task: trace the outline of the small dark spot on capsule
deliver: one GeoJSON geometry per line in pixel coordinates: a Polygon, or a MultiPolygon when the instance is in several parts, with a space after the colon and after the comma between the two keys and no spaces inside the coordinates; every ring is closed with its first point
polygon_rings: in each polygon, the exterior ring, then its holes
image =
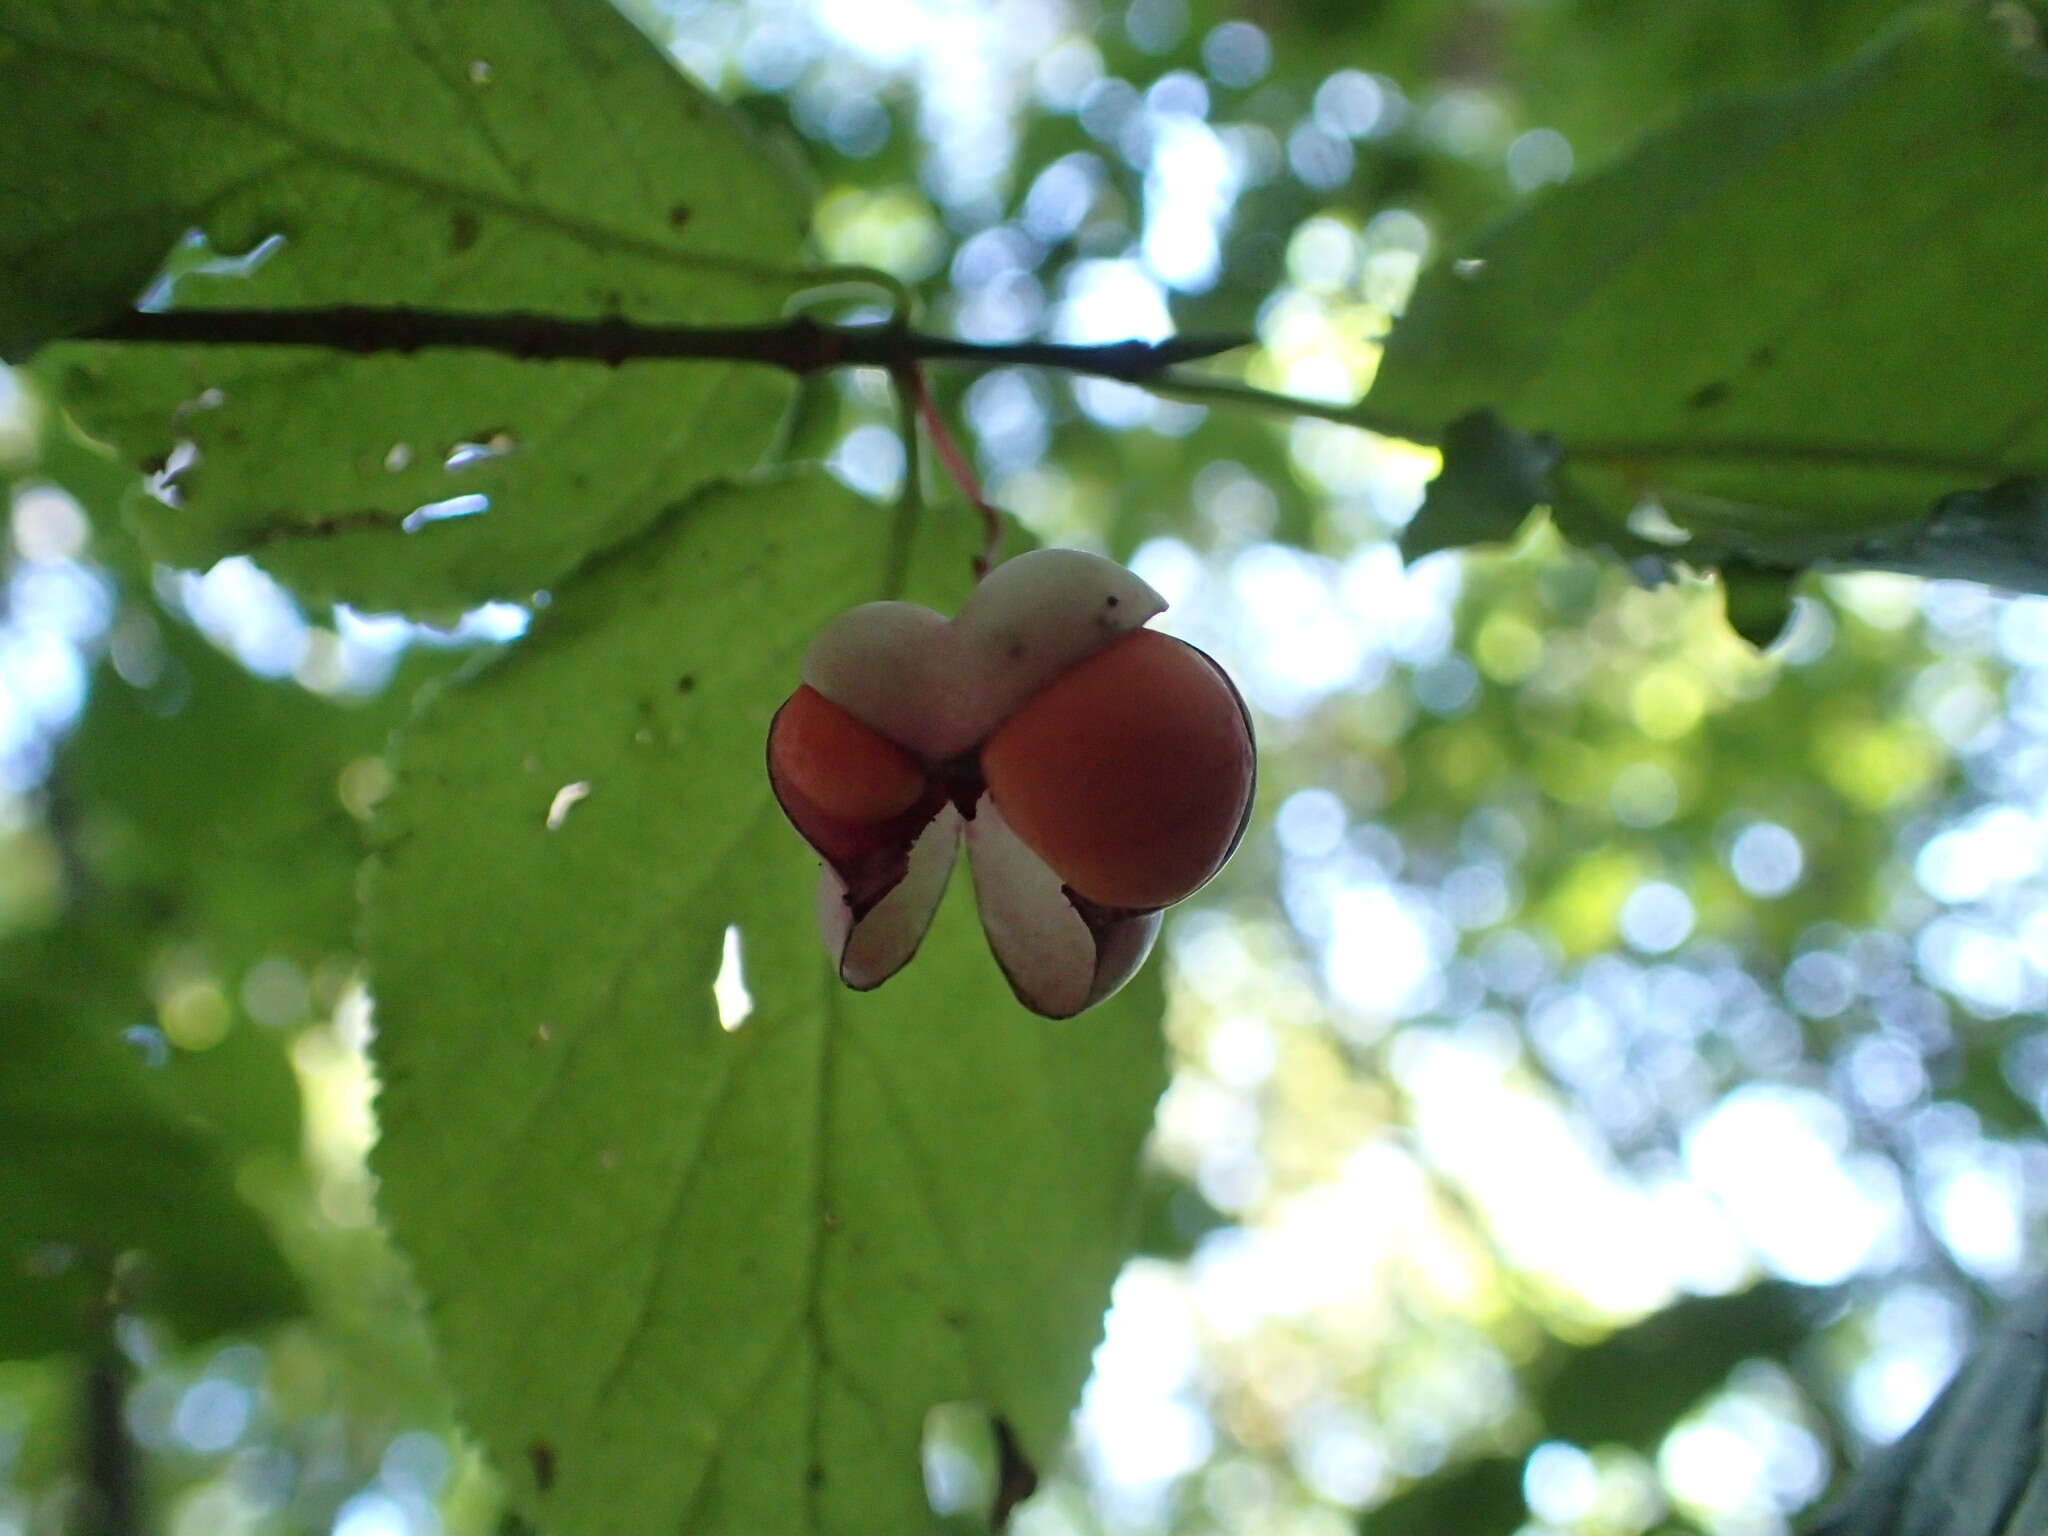
{"type": "Polygon", "coordinates": [[[556,1455],[553,1447],[544,1441],[536,1440],[528,1447],[528,1457],[536,1487],[540,1493],[547,1493],[553,1486],[556,1474],[556,1455]]]}
{"type": "Polygon", "coordinates": [[[1687,404],[1690,409],[1706,409],[1720,404],[1728,398],[1731,392],[1731,385],[1726,380],[1716,380],[1699,387],[1688,396],[1687,404]]]}
{"type": "Polygon", "coordinates": [[[1773,366],[1777,361],[1777,355],[1774,348],[1767,344],[1757,346],[1750,354],[1748,361],[1753,368],[1763,369],[1773,366]]]}
{"type": "Polygon", "coordinates": [[[681,229],[692,219],[692,210],[683,204],[676,204],[669,209],[668,219],[672,228],[681,229]]]}
{"type": "Polygon", "coordinates": [[[450,249],[452,254],[460,255],[468,251],[476,244],[480,234],[480,222],[476,214],[468,210],[459,210],[452,215],[450,223],[450,249]]]}
{"type": "Polygon", "coordinates": [[[677,681],[677,691],[686,695],[693,692],[696,685],[694,674],[684,673],[677,681]]]}
{"type": "Polygon", "coordinates": [[[806,1482],[808,1487],[814,1490],[823,1487],[825,1480],[825,1470],[821,1463],[813,1462],[808,1465],[806,1472],[806,1482]]]}
{"type": "Polygon", "coordinates": [[[1118,596],[1111,594],[1106,597],[1106,606],[1114,608],[1120,605],[1120,600],[1118,596]]]}

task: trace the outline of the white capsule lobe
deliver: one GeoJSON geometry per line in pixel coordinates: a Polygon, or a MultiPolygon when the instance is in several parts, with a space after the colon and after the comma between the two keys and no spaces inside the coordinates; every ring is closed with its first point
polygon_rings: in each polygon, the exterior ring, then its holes
{"type": "Polygon", "coordinates": [[[917,604],[890,601],[863,604],[835,617],[821,630],[807,650],[800,667],[802,681],[883,736],[928,759],[937,760],[944,719],[958,711],[948,698],[960,691],[949,621],[935,611],[917,604]]]}
{"type": "Polygon", "coordinates": [[[924,827],[910,848],[904,874],[873,907],[857,918],[848,899],[848,887],[828,861],[822,866],[817,894],[817,914],[820,937],[843,982],[853,990],[868,991],[888,980],[914,956],[937,911],[956,861],[963,822],[958,812],[948,804],[924,827]]]}
{"type": "MultiPolygon", "coordinates": [[[[1013,558],[984,577],[951,620],[919,605],[895,601],[864,604],[832,620],[809,646],[800,668],[804,683],[935,770],[975,751],[1026,702],[1073,666],[1145,624],[1167,606],[1158,593],[1126,569],[1102,557],[1072,549],[1043,549],[1013,558]]],[[[948,803],[917,833],[895,879],[867,911],[856,914],[844,879],[827,859],[818,886],[817,913],[821,938],[843,982],[860,991],[878,986],[912,958],[937,910],[962,837],[967,841],[980,915],[996,960],[1021,1004],[1048,1018],[1070,1018],[1115,992],[1143,964],[1160,928],[1160,916],[1116,914],[1070,898],[1058,875],[1017,836],[985,793],[970,820],[948,803]]]]}
{"type": "Polygon", "coordinates": [[[1023,703],[1069,668],[1165,610],[1161,596],[1128,570],[1100,556],[1072,549],[1042,549],[1015,557],[992,570],[972,591],[952,621],[916,603],[880,602],[858,606],[829,622],[805,653],[802,680],[876,731],[934,763],[971,750],[1023,703]]]}
{"type": "Polygon", "coordinates": [[[1048,548],[1021,555],[996,568],[972,591],[951,623],[956,660],[965,683],[960,716],[950,723],[962,751],[977,744],[1035,694],[1080,661],[1149,621],[1168,606],[1159,594],[1130,571],[1103,557],[1075,549],[1048,548]]]}
{"type": "Polygon", "coordinates": [[[991,950],[1018,1000],[1032,1011],[1054,1019],[1072,1017],[1108,997],[1133,976],[1147,957],[1161,925],[1161,913],[1109,917],[1094,924],[1069,897],[1058,876],[1014,834],[991,799],[984,794],[965,832],[978,909],[991,950]]]}

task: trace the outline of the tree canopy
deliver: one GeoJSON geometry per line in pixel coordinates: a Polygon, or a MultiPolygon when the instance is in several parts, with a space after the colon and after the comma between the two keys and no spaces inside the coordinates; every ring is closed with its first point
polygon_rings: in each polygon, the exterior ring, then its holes
{"type": "Polygon", "coordinates": [[[2048,23],[2033,3],[1296,0],[889,0],[398,0],[388,5],[0,1],[0,461],[10,505],[0,660],[0,1531],[487,1532],[1761,1532],[2042,1531],[2034,1242],[2048,1198],[2048,672],[2048,23]],[[1168,918],[1160,956],[1103,1006],[1052,1022],[1017,1005],[957,880],[915,965],[867,994],[841,988],[813,930],[817,859],[776,811],[762,743],[821,626],[877,598],[957,608],[987,556],[1071,544],[1126,561],[1239,684],[1260,730],[1260,798],[1231,868],[1168,918]]]}

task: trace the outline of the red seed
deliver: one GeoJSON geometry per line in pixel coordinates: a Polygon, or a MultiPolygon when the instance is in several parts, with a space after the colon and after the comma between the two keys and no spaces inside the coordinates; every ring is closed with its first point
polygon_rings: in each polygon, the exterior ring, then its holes
{"type": "Polygon", "coordinates": [[[778,713],[771,730],[769,752],[771,768],[825,814],[844,822],[871,824],[886,821],[908,810],[924,793],[927,775],[914,755],[857,719],[805,684],[799,687],[778,713]]]}
{"type": "Polygon", "coordinates": [[[1223,864],[1241,836],[1255,781],[1255,752],[1242,701],[1219,667],[1198,649],[1157,631],[1137,630],[1079,662],[1035,695],[989,737],[980,756],[986,783],[1011,827],[1074,891],[1104,906],[1147,910],[1173,904],[1204,884],[1223,864]]]}

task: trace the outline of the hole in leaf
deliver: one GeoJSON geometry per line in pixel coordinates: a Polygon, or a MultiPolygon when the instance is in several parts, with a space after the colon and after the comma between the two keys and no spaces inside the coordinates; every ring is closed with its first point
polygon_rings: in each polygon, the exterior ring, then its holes
{"type": "Polygon", "coordinates": [[[413,451],[409,443],[399,442],[393,444],[384,457],[383,466],[388,473],[400,473],[410,466],[413,456],[413,451]]]}
{"type": "MultiPolygon", "coordinates": [[[[1039,1476],[1006,1420],[977,1401],[936,1404],[926,1415],[921,1454],[928,1504],[942,1520],[965,1518],[998,1533],[1006,1531],[1015,1508],[1038,1490],[1039,1476]]],[[[948,1324],[965,1327],[965,1317],[949,1312],[948,1324]]]]}
{"type": "Polygon", "coordinates": [[[293,597],[245,556],[232,556],[217,563],[204,573],[165,571],[158,578],[159,595],[185,614],[207,637],[259,676],[278,678],[290,676],[306,657],[312,631],[293,597]]]}
{"type": "Polygon", "coordinates": [[[720,1027],[729,1032],[737,1030],[750,1017],[753,1010],[753,1000],[744,980],[741,930],[735,925],[728,925],[724,931],[721,964],[712,989],[720,1027]]]}
{"type": "Polygon", "coordinates": [[[386,760],[380,756],[370,755],[354,759],[343,768],[337,778],[336,793],[345,810],[358,821],[369,822],[376,808],[394,786],[395,778],[386,760]]]}
{"type": "Polygon", "coordinates": [[[566,820],[569,813],[575,806],[591,794],[591,786],[586,780],[564,784],[553,796],[546,817],[546,826],[549,831],[558,830],[566,820]]]}
{"type": "Polygon", "coordinates": [[[286,244],[285,235],[273,232],[260,240],[243,254],[214,253],[207,256],[194,270],[210,275],[243,277],[251,275],[273,258],[286,244]]]}
{"type": "Polygon", "coordinates": [[[444,459],[444,469],[450,472],[509,456],[517,447],[517,440],[505,431],[494,431],[457,443],[450,448],[444,459]]]}
{"type": "Polygon", "coordinates": [[[1663,506],[1653,501],[1644,501],[1631,510],[1627,519],[1628,531],[1649,542],[1671,547],[1681,546],[1691,541],[1692,534],[1675,522],[1663,506]]]}
{"type": "Polygon", "coordinates": [[[152,498],[169,507],[176,508],[183,506],[182,479],[199,463],[200,455],[196,442],[181,438],[159,464],[144,477],[144,489],[152,498]]]}
{"type": "Polygon", "coordinates": [[[431,523],[477,516],[490,508],[490,497],[479,493],[472,493],[421,505],[400,521],[403,532],[412,533],[431,523]]]}
{"type": "Polygon", "coordinates": [[[131,1047],[147,1066],[158,1069],[170,1061],[170,1042],[159,1029],[148,1025],[133,1025],[123,1030],[120,1037],[124,1043],[131,1047]]]}
{"type": "Polygon", "coordinates": [[[146,312],[170,307],[179,280],[194,275],[213,277],[246,278],[270,261],[286,243],[284,235],[275,231],[259,240],[243,253],[223,253],[216,251],[205,231],[196,228],[188,230],[136,302],[146,312]]]}
{"type": "Polygon", "coordinates": [[[955,1402],[936,1405],[926,1414],[921,1449],[923,1474],[928,1502],[934,1514],[942,1518],[986,1516],[996,1489],[996,1445],[987,1410],[977,1402],[955,1402]]]}

